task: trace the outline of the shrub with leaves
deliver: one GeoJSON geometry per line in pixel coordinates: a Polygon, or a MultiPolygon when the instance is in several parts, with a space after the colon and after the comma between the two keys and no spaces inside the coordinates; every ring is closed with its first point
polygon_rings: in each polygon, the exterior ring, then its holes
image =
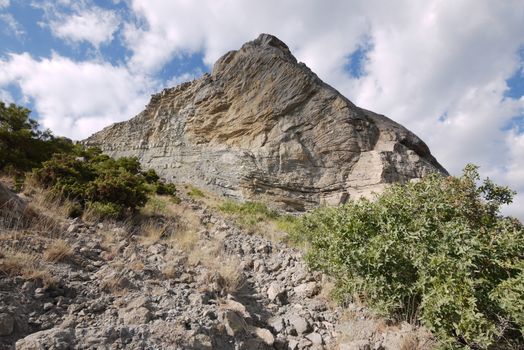
{"type": "Polygon", "coordinates": [[[145,180],[140,171],[140,164],[136,158],[122,158],[115,160],[103,154],[98,149],[79,149],[76,154],[56,154],[48,161],[44,162],[42,168],[34,170],[34,176],[36,183],[42,187],[52,189],[58,196],[75,200],[83,207],[89,209],[92,214],[97,214],[101,217],[113,217],[120,216],[126,209],[133,210],[146,204],[148,191],[145,185],[145,180]]]}
{"type": "Polygon", "coordinates": [[[468,164],[461,177],[446,177],[436,174],[430,175],[418,182],[392,186],[374,201],[362,199],[337,208],[322,208],[304,216],[294,237],[308,245],[307,261],[313,267],[337,278],[337,294],[339,298],[356,297],[364,301],[382,315],[410,321],[419,321],[433,331],[445,347],[486,348],[496,343],[521,347],[524,309],[524,228],[518,220],[499,215],[500,206],[511,202],[514,193],[505,187],[499,186],[487,178],[480,185],[477,167],[468,164]]]}

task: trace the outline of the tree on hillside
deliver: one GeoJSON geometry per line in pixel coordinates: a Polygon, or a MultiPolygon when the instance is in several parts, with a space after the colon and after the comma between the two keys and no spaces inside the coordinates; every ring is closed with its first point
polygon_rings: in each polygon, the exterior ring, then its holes
{"type": "Polygon", "coordinates": [[[42,162],[50,159],[52,154],[71,150],[73,146],[71,140],[61,137],[55,137],[50,130],[41,130],[37,121],[29,117],[31,111],[24,107],[18,106],[12,103],[9,106],[0,100],[0,171],[4,171],[8,170],[16,172],[22,172],[30,170],[35,167],[40,166],[42,162]]]}

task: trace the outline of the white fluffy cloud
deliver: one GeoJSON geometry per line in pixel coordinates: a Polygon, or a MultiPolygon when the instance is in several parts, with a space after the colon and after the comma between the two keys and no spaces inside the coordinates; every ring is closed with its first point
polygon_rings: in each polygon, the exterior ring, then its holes
{"type": "Polygon", "coordinates": [[[9,7],[10,3],[10,1],[8,0],[0,0],[0,8],[4,8],[9,7]]]}
{"type": "Polygon", "coordinates": [[[94,8],[85,9],[69,15],[63,15],[56,19],[51,21],[49,25],[52,31],[57,37],[76,42],[80,42],[85,41],[90,43],[97,48],[102,44],[108,43],[113,40],[113,35],[119,25],[119,20],[116,14],[113,12],[94,7],[94,8]]]}
{"type": "Polygon", "coordinates": [[[101,45],[110,43],[119,27],[121,22],[119,15],[113,11],[99,7],[90,0],[79,0],[75,1],[65,0],[41,0],[32,2],[30,5],[41,10],[44,12],[43,21],[39,21],[39,25],[50,29],[53,35],[64,40],[69,43],[75,43],[88,42],[97,49],[101,45]]]}
{"type": "Polygon", "coordinates": [[[59,135],[66,135],[75,139],[82,139],[110,124],[133,116],[141,110],[147,102],[152,86],[147,79],[130,73],[126,68],[113,66],[109,64],[100,62],[76,62],[61,56],[55,55],[48,59],[36,60],[27,54],[12,54],[4,61],[0,61],[0,85],[17,84],[23,94],[34,101],[34,105],[40,116],[40,121],[42,125],[52,130],[59,135]]]}

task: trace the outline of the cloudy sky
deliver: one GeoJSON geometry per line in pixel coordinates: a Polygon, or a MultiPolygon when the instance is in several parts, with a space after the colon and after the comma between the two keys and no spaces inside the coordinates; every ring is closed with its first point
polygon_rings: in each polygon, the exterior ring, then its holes
{"type": "Polygon", "coordinates": [[[296,57],[359,106],[384,114],[401,123],[423,138],[439,161],[453,174],[459,174],[466,162],[480,164],[482,174],[519,191],[514,205],[505,211],[524,219],[524,1],[458,0],[454,1],[288,0],[241,1],[229,0],[192,1],[188,0],[39,0],[0,0],[0,99],[28,106],[42,125],[61,135],[80,140],[110,123],[127,119],[141,111],[152,93],[198,76],[210,70],[214,61],[228,50],[235,49],[264,32],[274,34],[288,44],[296,57]]]}

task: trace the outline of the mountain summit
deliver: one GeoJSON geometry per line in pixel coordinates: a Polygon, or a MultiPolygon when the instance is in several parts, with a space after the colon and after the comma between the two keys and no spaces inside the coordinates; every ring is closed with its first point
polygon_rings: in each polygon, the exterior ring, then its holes
{"type": "Polygon", "coordinates": [[[272,35],[261,34],[258,38],[245,44],[238,50],[228,52],[215,63],[212,73],[154,95],[144,111],[128,121],[114,124],[89,137],[84,143],[101,147],[104,152],[114,157],[137,156],[145,168],[152,168],[169,181],[193,184],[211,191],[241,199],[270,201],[289,210],[303,210],[322,204],[338,204],[352,197],[367,196],[373,191],[380,192],[386,184],[419,178],[430,172],[448,173],[431,154],[425,143],[410,131],[386,117],[358,107],[333,88],[320,80],[305,64],[297,61],[286,44],[272,35]]]}

